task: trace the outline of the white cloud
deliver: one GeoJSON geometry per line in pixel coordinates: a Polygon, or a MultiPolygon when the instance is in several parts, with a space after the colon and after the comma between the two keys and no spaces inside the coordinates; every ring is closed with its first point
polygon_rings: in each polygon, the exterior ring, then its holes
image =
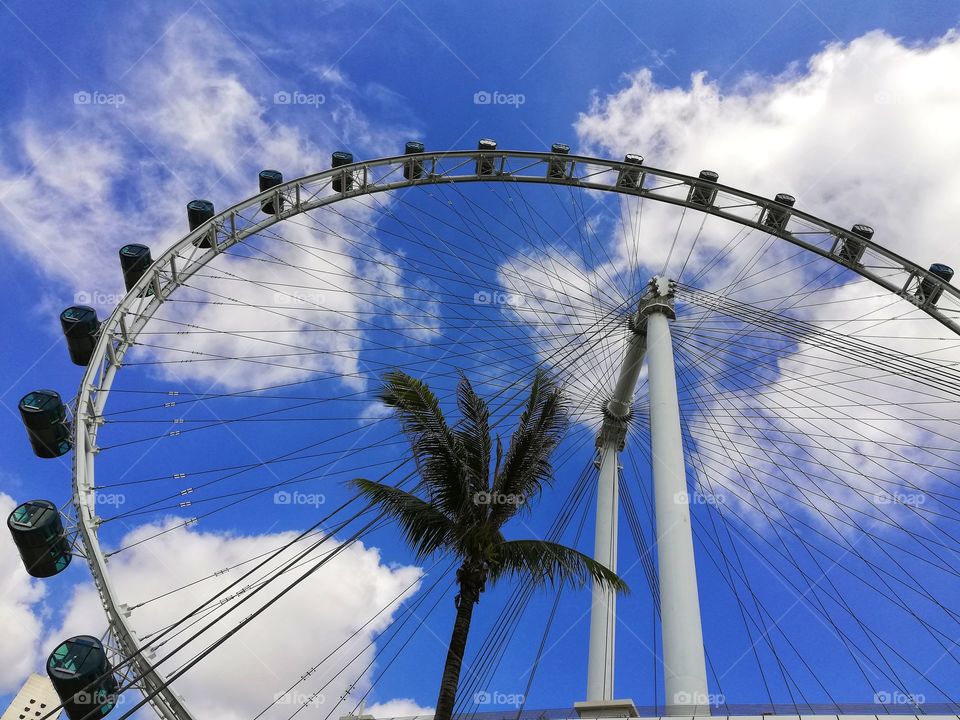
{"type": "MultiPolygon", "coordinates": [[[[199,11],[179,19],[176,33],[170,33],[136,65],[123,82],[123,106],[77,105],[63,113],[73,118],[49,122],[45,116],[27,118],[11,134],[17,139],[0,159],[0,214],[8,229],[2,242],[71,291],[54,286],[64,307],[73,293],[104,299],[100,310],[109,310],[123,290],[116,251],[129,241],[149,244],[154,258],[186,232],[186,202],[197,197],[211,199],[219,210],[257,192],[257,172],[265,167],[280,169],[288,180],[329,167],[330,153],[345,143],[360,154],[393,154],[411,131],[374,124],[355,106],[342,76],[334,74],[322,109],[276,105],[273,99],[279,83],[247,49],[199,11]],[[182,37],[205,37],[205,42],[183,44],[182,37]]],[[[362,234],[355,222],[374,222],[374,211],[354,204],[347,210],[354,224],[336,215],[320,213],[314,230],[306,217],[300,226],[286,224],[273,231],[315,250],[310,252],[286,243],[272,242],[269,249],[287,267],[220,257],[212,264],[246,277],[306,288],[296,292],[322,296],[300,303],[281,298],[284,307],[268,312],[247,307],[180,304],[166,312],[178,321],[228,331],[247,330],[247,337],[211,333],[178,337],[160,336],[156,343],[230,357],[298,352],[310,354],[239,365],[242,371],[255,368],[261,385],[277,384],[319,369],[335,372],[356,388],[363,325],[357,313],[370,307],[359,291],[377,288],[389,305],[403,302],[403,288],[383,291],[383,283],[398,280],[372,248],[366,261],[346,241],[362,234]],[[266,331],[271,344],[249,338],[266,331]],[[316,332],[321,327],[333,328],[334,333],[316,332]]],[[[158,372],[179,379],[196,379],[232,389],[249,386],[249,372],[231,371],[228,363],[216,361],[160,366],[158,372]]],[[[234,303],[275,304],[277,288],[219,283],[218,290],[230,289],[234,303]]],[[[183,353],[159,352],[160,360],[183,360],[183,353]]]]}
{"type": "Polygon", "coordinates": [[[719,172],[721,182],[769,197],[781,191],[796,195],[798,207],[846,226],[863,221],[877,228],[876,240],[922,264],[944,260],[944,203],[957,192],[956,158],[960,157],[960,137],[952,130],[960,100],[960,88],[946,81],[960,68],[960,34],[952,32],[925,46],[909,46],[880,32],[872,32],[847,44],[832,44],[812,58],[805,69],[794,68],[779,77],[755,78],[726,92],[702,72],[692,76],[690,89],[658,87],[646,68],[626,76],[626,87],[610,96],[596,96],[589,111],[580,115],[575,128],[585,150],[617,156],[630,152],[642,153],[649,164],[691,174],[706,168],[719,172]]]}
{"type": "MultiPolygon", "coordinates": [[[[383,564],[378,550],[354,543],[173,684],[197,715],[242,719],[251,717],[280,696],[280,701],[264,717],[285,717],[317,691],[322,694],[312,701],[326,716],[349,689],[362,695],[369,687],[371,673],[363,669],[374,656],[375,646],[365,647],[388,626],[401,605],[397,602],[361,630],[361,626],[401,595],[407,597],[417,591],[422,571],[414,567],[383,564]],[[303,682],[296,682],[329,653],[335,653],[303,682]],[[355,632],[356,636],[340,650],[335,649],[355,632]],[[296,688],[283,696],[282,691],[296,683],[296,688]]],[[[121,596],[133,606],[279,547],[296,537],[290,532],[256,535],[226,535],[181,527],[111,557],[110,574],[121,596]]],[[[133,610],[131,621],[142,637],[176,621],[215,594],[233,595],[242,587],[250,586],[295,556],[293,548],[229,592],[225,588],[256,564],[250,563],[133,610]]],[[[92,585],[77,586],[65,609],[62,625],[48,634],[46,645],[72,634],[98,634],[105,626],[102,608],[92,585]]],[[[260,607],[313,563],[288,572],[162,666],[167,675],[228,629],[260,607]]],[[[124,547],[175,524],[172,519],[169,524],[139,526],[120,541],[124,547]]],[[[157,650],[160,658],[202,626],[198,625],[157,650]]],[[[346,713],[357,701],[349,699],[333,712],[334,719],[346,713]]],[[[408,700],[387,702],[384,707],[420,708],[408,700]]],[[[250,593],[248,589],[235,599],[218,606],[220,613],[250,593]]],[[[333,540],[322,545],[323,554],[338,546],[333,540]]],[[[322,556],[316,552],[309,556],[314,563],[322,556]]]]}
{"type": "MultiPolygon", "coordinates": [[[[797,196],[797,207],[846,227],[860,221],[876,227],[876,241],[924,266],[932,262],[960,263],[949,237],[949,199],[960,193],[960,138],[952,129],[960,109],[960,89],[945,80],[960,71],[960,36],[955,31],[925,45],[910,45],[876,31],[846,44],[830,44],[803,67],[792,67],[777,77],[751,76],[726,89],[703,73],[693,74],[689,88],[663,88],[646,68],[626,75],[621,91],[597,97],[575,123],[583,153],[618,157],[630,152],[644,154],[649,165],[695,175],[701,168],[719,171],[720,182],[768,197],[784,191],[797,196]]],[[[953,429],[935,418],[955,419],[936,409],[935,417],[910,424],[902,419],[925,410],[914,406],[907,415],[893,404],[918,400],[919,385],[896,377],[879,378],[876,370],[850,369],[850,362],[802,342],[783,357],[762,399],[746,391],[736,398],[713,382],[704,386],[705,406],[692,418],[702,439],[714,442],[713,455],[700,454],[719,481],[758,486],[721,451],[716,424],[723,419],[753,429],[737,440],[759,470],[786,472],[798,483],[797,497],[823,511],[845,501],[876,517],[874,496],[915,483],[926,491],[938,480],[924,470],[939,461],[925,446],[944,446],[953,429]],[[843,397],[871,405],[848,411],[853,417],[793,419],[776,408],[803,402],[829,411],[843,397]],[[811,464],[828,460],[838,450],[843,460],[833,459],[839,484],[822,483],[818,490],[810,480],[811,464]],[[807,436],[809,456],[796,449],[796,437],[775,434],[799,430],[807,436]],[[832,367],[820,388],[806,386],[807,377],[832,367]],[[844,368],[852,373],[841,388],[829,386],[844,368]],[[790,448],[795,455],[792,461],[775,454],[790,448]],[[760,435],[773,432],[775,441],[760,435]]],[[[838,330],[883,336],[873,342],[945,362],[960,362],[955,343],[943,341],[950,333],[903,301],[890,309],[891,298],[868,283],[851,283],[816,294],[817,306],[799,307],[790,314],[825,328],[835,327],[837,318],[862,318],[838,330]],[[898,321],[876,324],[897,315],[898,321]]],[[[700,218],[687,218],[677,233],[677,209],[647,203],[637,249],[648,273],[659,272],[677,235],[670,266],[674,276],[697,238],[688,268],[700,268],[726,246],[738,228],[725,221],[709,219],[699,231],[700,218]]],[[[738,301],[776,306],[771,297],[790,299],[827,265],[821,262],[805,269],[788,258],[796,249],[778,241],[763,248],[763,266],[792,268],[791,272],[736,294],[738,301]]],[[[726,287],[762,246],[762,235],[754,233],[698,284],[714,291],[726,287]]],[[[617,236],[621,264],[628,265],[627,233],[617,236]]],[[[721,357],[735,363],[737,347],[720,348],[721,357]]]]}
{"type": "MultiPolygon", "coordinates": [[[[0,646],[0,693],[16,691],[28,675],[40,664],[44,649],[40,642],[43,614],[41,603],[45,594],[42,582],[32,578],[27,574],[8,530],[4,528],[0,535],[0,593],[0,625],[3,629],[4,639],[0,646]]],[[[5,521],[16,505],[15,500],[0,491],[0,517],[5,521]]]]}
{"type": "Polygon", "coordinates": [[[408,698],[401,698],[382,703],[373,704],[366,708],[366,713],[372,715],[376,718],[400,718],[418,716],[432,716],[434,713],[434,708],[420,705],[413,700],[408,698]]]}

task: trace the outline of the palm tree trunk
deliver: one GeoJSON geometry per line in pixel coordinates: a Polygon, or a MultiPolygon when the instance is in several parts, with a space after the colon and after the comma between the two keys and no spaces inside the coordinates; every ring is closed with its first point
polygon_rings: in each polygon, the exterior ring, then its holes
{"type": "Polygon", "coordinates": [[[474,606],[479,598],[479,593],[477,589],[468,586],[473,584],[466,582],[461,585],[460,601],[457,609],[457,613],[449,645],[438,696],[434,720],[450,720],[454,707],[461,669],[462,661],[465,651],[474,606]]]}

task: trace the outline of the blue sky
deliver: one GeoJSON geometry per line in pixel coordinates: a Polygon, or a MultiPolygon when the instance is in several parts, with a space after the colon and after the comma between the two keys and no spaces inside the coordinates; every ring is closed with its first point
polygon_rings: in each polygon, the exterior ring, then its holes
{"type": "MultiPolygon", "coordinates": [[[[0,418],[0,490],[15,501],[47,496],[61,504],[69,498],[69,466],[31,457],[15,411],[19,396],[36,387],[52,387],[71,398],[80,379],[59,339],[57,312],[79,296],[93,297],[102,317],[123,290],[114,251],[125,242],[145,242],[158,254],[186,232],[183,206],[193,197],[207,197],[221,209],[255,192],[257,169],[276,166],[288,179],[325,169],[332,150],[349,149],[358,159],[400,153],[406,139],[421,138],[430,149],[471,149],[480,137],[494,137],[503,148],[543,150],[554,141],[593,154],[643,153],[649,164],[691,174],[711,165],[730,183],[764,194],[796,190],[801,206],[843,224],[876,220],[878,239],[923,264],[952,258],[941,233],[960,149],[946,131],[960,101],[947,83],[957,70],[956,3],[743,2],[705,7],[690,3],[329,3],[222,3],[197,1],[148,6],[0,2],[0,51],[7,70],[0,78],[5,142],[0,150],[0,237],[7,255],[0,267],[0,292],[7,311],[0,418]]],[[[41,588],[5,560],[12,579],[0,616],[24,648],[10,644],[0,691],[13,691],[28,670],[39,667],[58,632],[96,621],[82,561],[41,588]]],[[[413,560],[392,531],[383,529],[351,561],[364,569],[352,587],[349,567],[341,568],[337,593],[320,583],[310,591],[330,594],[318,614],[290,637],[343,633],[417,578],[413,560]],[[343,588],[365,598],[354,616],[344,610],[352,601],[343,588]]],[[[432,705],[453,607],[447,596],[395,666],[376,682],[368,700],[387,714],[410,714],[432,705]]],[[[268,500],[214,519],[202,539],[176,536],[212,562],[242,559],[313,521],[317,507],[279,509],[268,500]]],[[[701,565],[708,650],[714,648],[728,702],[766,702],[764,682],[742,657],[751,646],[729,620],[739,612],[721,578],[701,565]]],[[[527,707],[569,707],[584,692],[586,593],[559,606],[554,637],[527,707]]],[[[649,649],[657,640],[643,575],[633,570],[634,595],[621,606],[632,623],[620,633],[618,692],[645,706],[663,700],[649,649]]],[[[898,687],[860,681],[840,654],[816,655],[827,629],[808,612],[796,612],[778,626],[836,682],[827,694],[810,677],[798,681],[811,699],[867,702],[898,687]]],[[[516,631],[517,646],[479,690],[507,695],[520,693],[553,596],[539,595],[516,631]]],[[[141,476],[176,471],[162,445],[150,455],[103,454],[107,474],[141,476]]],[[[225,468],[237,449],[225,435],[221,446],[190,440],[182,462],[194,469],[215,458],[225,468]]],[[[310,432],[278,426],[241,431],[242,438],[266,447],[305,442],[310,432]]],[[[249,718],[263,693],[259,686],[203,709],[249,718]]],[[[480,603],[473,641],[477,647],[510,592],[507,586],[480,603]]],[[[114,546],[144,523],[162,523],[174,511],[136,517],[103,535],[114,546]]],[[[141,368],[141,387],[210,381],[202,375],[184,379],[141,368]]],[[[312,659],[309,647],[278,668],[274,690],[312,659]]],[[[768,587],[770,608],[792,609],[796,595],[768,587]]],[[[896,624],[899,613],[864,600],[879,624],[896,624]]],[[[563,508],[565,488],[542,501],[548,519],[563,508]]],[[[303,488],[325,493],[325,506],[346,495],[338,485],[303,488]]],[[[772,679],[772,697],[787,703],[796,689],[772,679]]],[[[124,509],[157,496],[126,489],[124,509]]],[[[139,580],[140,555],[123,567],[132,588],[139,580]]],[[[920,658],[934,650],[892,634],[920,658]]],[[[746,570],[770,578],[759,559],[746,556],[746,570]]],[[[589,443],[569,461],[578,470],[589,461],[589,443]]],[[[588,510],[581,547],[590,550],[593,518],[588,510]]],[[[956,688],[956,665],[936,677],[956,688]]],[[[387,462],[392,453],[377,447],[368,459],[387,462]]],[[[503,209],[477,194],[475,208],[503,209]]],[[[483,374],[482,362],[466,357],[463,365],[483,374]]],[[[357,406],[337,403],[327,419],[357,406]]],[[[137,401],[119,397],[117,409],[137,407],[137,401]]],[[[260,401],[229,406],[240,415],[260,401]]],[[[237,683],[235,675],[223,674],[223,689],[237,683]]],[[[931,700],[949,699],[923,685],[931,700]]],[[[706,507],[693,513],[708,524],[706,507]]]]}

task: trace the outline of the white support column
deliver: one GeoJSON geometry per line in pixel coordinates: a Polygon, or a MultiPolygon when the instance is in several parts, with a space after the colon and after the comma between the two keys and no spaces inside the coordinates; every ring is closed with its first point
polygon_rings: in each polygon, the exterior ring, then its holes
{"type": "MultiPolygon", "coordinates": [[[[609,701],[613,699],[613,678],[615,643],[616,607],[616,595],[594,581],[592,592],[592,597],[587,689],[587,702],[609,701]]],[[[603,442],[600,452],[600,463],[597,499],[594,559],[615,572],[617,565],[618,507],[618,471],[619,455],[616,436],[603,442]]]]}
{"type": "MultiPolygon", "coordinates": [[[[620,374],[613,395],[607,401],[604,408],[605,419],[597,441],[599,452],[599,478],[598,483],[594,559],[615,572],[617,567],[619,454],[624,445],[626,429],[637,381],[642,367],[645,345],[643,333],[635,330],[636,317],[630,322],[631,332],[620,374]]],[[[616,594],[594,581],[592,592],[590,636],[588,660],[587,701],[575,704],[580,717],[609,717],[636,716],[636,711],[631,700],[615,700],[613,691],[616,617],[616,594]]]]}
{"type": "Polygon", "coordinates": [[[655,278],[652,284],[659,298],[648,301],[642,311],[647,317],[646,327],[652,459],[660,590],[666,708],[667,715],[709,715],[706,672],[692,534],[686,480],[673,349],[669,321],[674,318],[672,288],[664,278],[655,278]]]}

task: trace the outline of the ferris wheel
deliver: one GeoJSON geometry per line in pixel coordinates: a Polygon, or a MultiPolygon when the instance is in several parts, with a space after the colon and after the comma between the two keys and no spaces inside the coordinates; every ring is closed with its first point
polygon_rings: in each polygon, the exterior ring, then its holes
{"type": "MultiPolygon", "coordinates": [[[[946,264],[923,267],[883,247],[865,223],[846,229],[802,211],[786,192],[771,199],[723,185],[713,170],[691,175],[648,167],[639,154],[613,160],[573,155],[565,144],[540,152],[503,150],[486,138],[476,150],[433,152],[409,141],[403,155],[359,162],[349,152],[333,152],[331,169],[290,181],[273,169],[259,173],[259,193],[219,213],[208,199],[187,204],[188,234],[157,257],[137,242],[118,251],[126,294],[105,318],[92,306],[72,305],[59,316],[70,358],[85,370],[74,400],[41,388],[23,396],[19,412],[38,457],[73,456],[72,499],[60,507],[50,499],[23,502],[7,521],[29,574],[57,576],[76,555],[86,559],[107,617],[107,632],[70,637],[53,649],[46,667],[70,720],[151,706],[167,720],[198,717],[177,680],[211,662],[309,578],[318,577],[355,543],[393,537],[387,521],[343,483],[359,474],[403,486],[417,474],[395,423],[372,399],[383,373],[397,367],[428,382],[446,407],[463,372],[489,397],[497,426],[510,428],[526,386],[539,367],[559,378],[570,401],[571,428],[557,456],[556,500],[530,512],[533,531],[569,541],[649,589],[642,600],[621,601],[604,588],[540,599],[526,586],[503,589],[503,608],[479,643],[474,670],[459,695],[461,713],[477,712],[485,682],[498,671],[525,608],[543,607],[543,642],[528,653],[534,669],[551,661],[545,650],[558,613],[589,614],[589,643],[567,649],[583,659],[586,689],[569,693],[581,717],[639,714],[620,689],[648,693],[650,714],[707,715],[743,686],[762,688],[771,707],[840,707],[834,675],[855,674],[872,693],[917,698],[917,686],[955,713],[960,608],[956,608],[958,525],[960,354],[960,293],[946,264]],[[180,582],[171,574],[146,597],[112,572],[126,557],[198,529],[273,528],[283,510],[283,541],[180,582]],[[640,607],[651,630],[650,679],[640,689],[614,660],[636,633],[621,630],[626,611],[640,607]],[[776,593],[806,608],[808,625],[784,626],[776,593]],[[129,708],[113,708],[128,688],[144,696],[129,708]],[[902,638],[889,627],[893,616],[903,617],[902,638]]],[[[294,708],[267,701],[260,716],[291,717],[325,691],[316,668],[348,669],[352,692],[322,706],[319,716],[357,710],[451,585],[442,557],[428,574],[370,614],[388,620],[366,646],[318,652],[316,665],[275,681],[280,691],[307,688],[294,708]]]]}

